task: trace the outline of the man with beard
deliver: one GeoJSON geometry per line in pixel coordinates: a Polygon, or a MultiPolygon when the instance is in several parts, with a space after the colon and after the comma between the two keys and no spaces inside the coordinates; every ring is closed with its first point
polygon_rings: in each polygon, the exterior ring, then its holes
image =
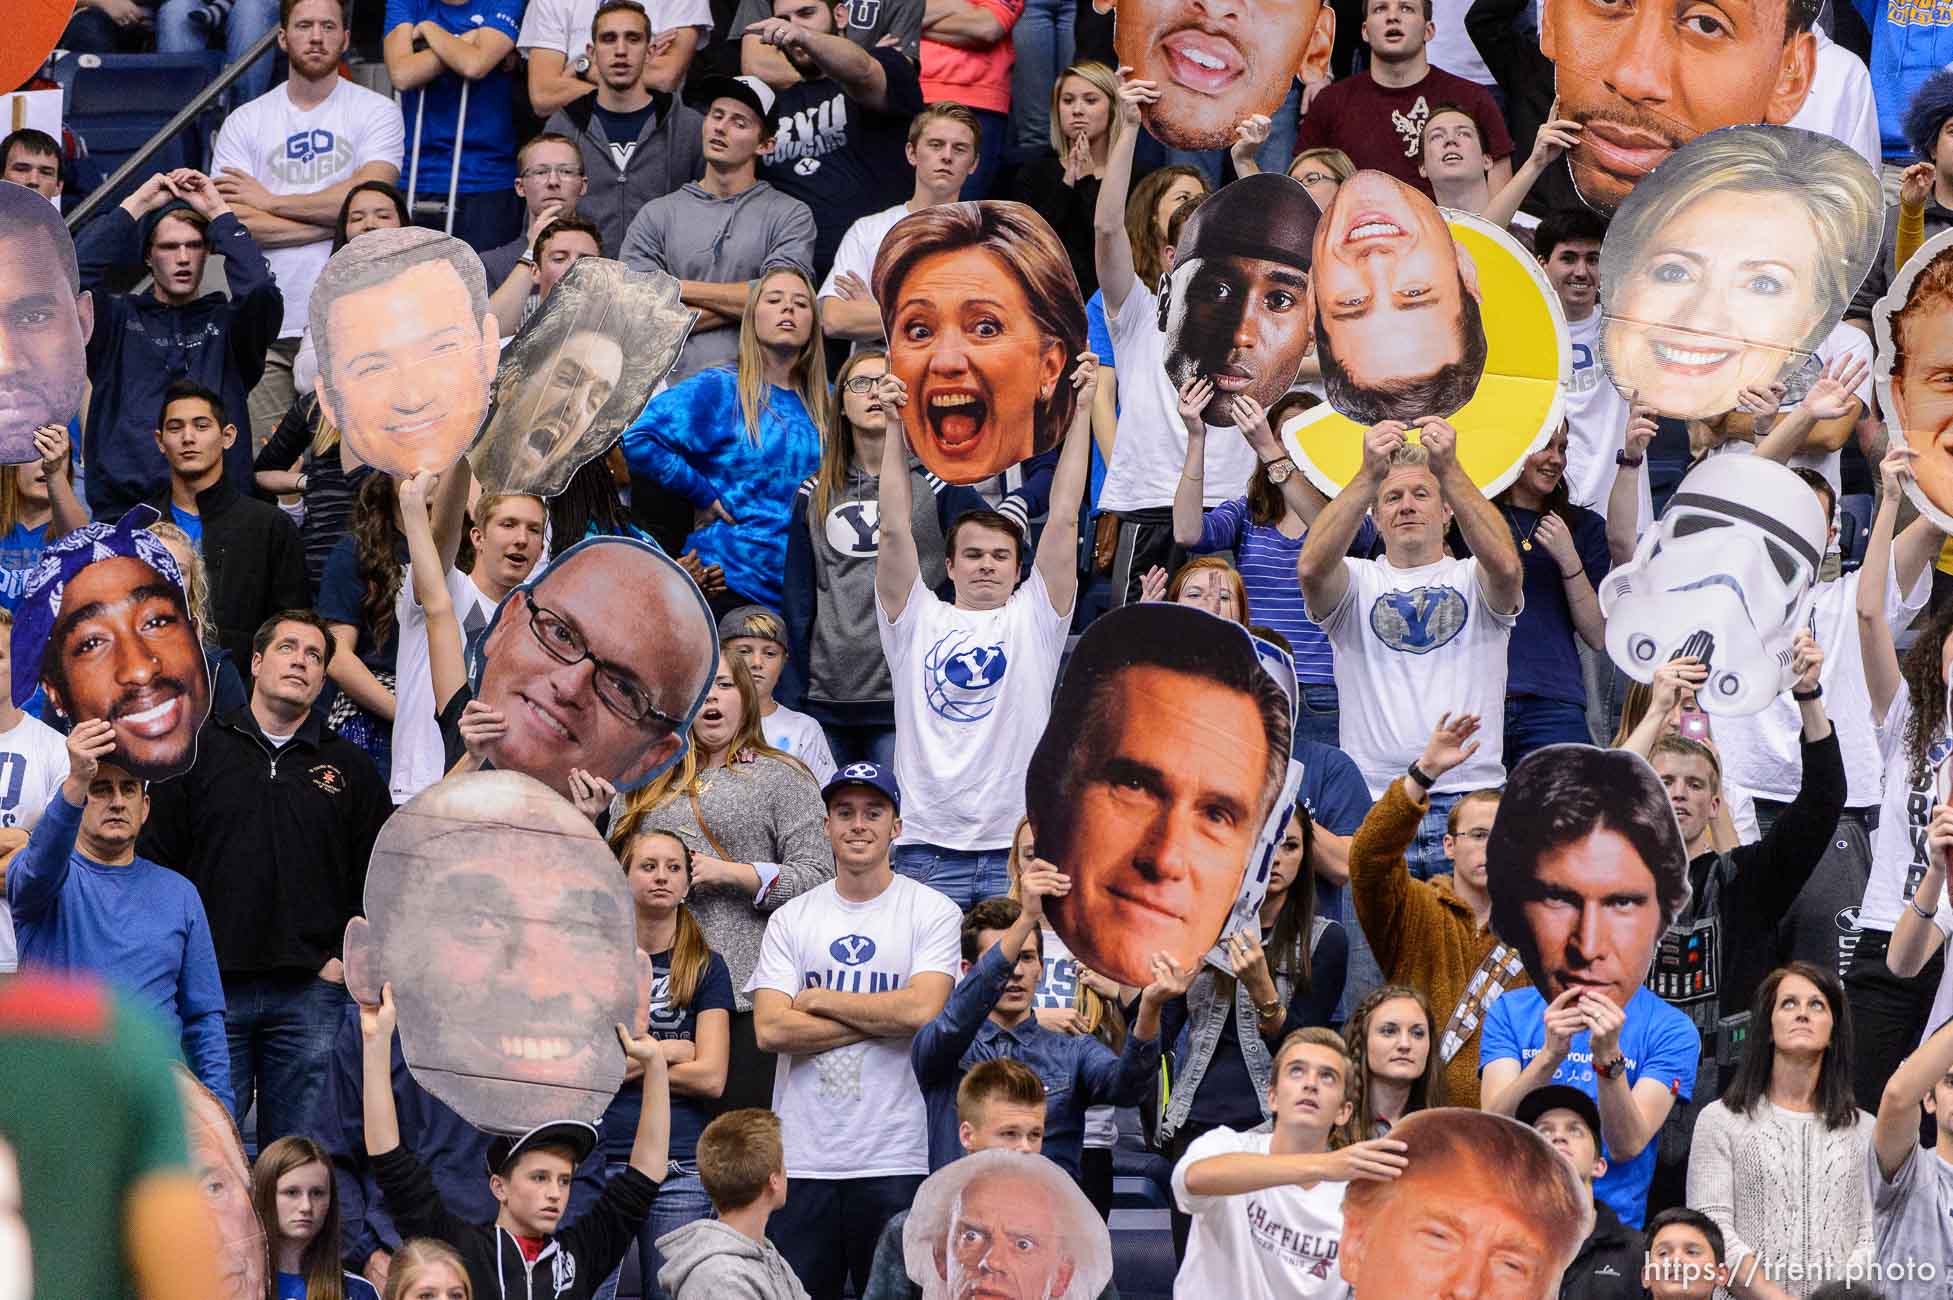
{"type": "Polygon", "coordinates": [[[338,75],[339,63],[348,47],[347,0],[286,0],[277,40],[290,65],[289,81],[229,113],[215,141],[210,168],[218,190],[261,248],[284,296],[284,317],[276,341],[267,354],[265,375],[251,395],[251,433],[267,437],[296,395],[291,369],[306,325],[310,287],[330,256],[339,211],[352,188],[368,181],[399,182],[405,128],[400,108],[393,100],[338,75]]]}
{"type": "Polygon", "coordinates": [[[1430,0],[1364,0],[1361,35],[1371,54],[1368,70],[1333,83],[1318,94],[1301,122],[1297,150],[1330,147],[1343,149],[1358,169],[1379,170],[1430,195],[1432,186],[1419,170],[1424,125],[1434,110],[1445,104],[1461,106],[1475,122],[1491,165],[1487,182],[1495,195],[1511,177],[1513,144],[1497,105],[1485,87],[1430,65],[1426,48],[1435,31],[1430,0]]]}
{"type": "Polygon", "coordinates": [[[777,144],[759,169],[759,176],[780,191],[805,203],[815,215],[814,273],[824,277],[846,230],[859,218],[901,202],[908,175],[905,153],[910,122],[924,107],[917,67],[893,47],[862,48],[836,32],[835,8],[824,0],[772,0],[772,17],[749,26],[743,35],[783,54],[797,80],[773,84],[777,95],[767,120],[777,144]]]}
{"type": "Polygon", "coordinates": [[[206,727],[195,763],[184,775],[152,787],[150,816],[138,842],[139,853],[187,875],[202,895],[224,984],[233,1087],[238,1115],[257,1103],[257,1135],[263,1145],[299,1130],[309,1118],[345,996],[340,951],[345,922],[359,909],[359,887],[374,838],[390,809],[378,773],[362,750],[328,729],[315,704],[334,645],[324,621],[311,611],[291,610],[269,618],[254,637],[248,705],[206,727]]]}
{"type": "Polygon", "coordinates": [[[1605,7],[1574,0],[1544,0],[1539,13],[1539,48],[1554,64],[1560,116],[1584,127],[1567,160],[1579,197],[1601,212],[1612,213],[1635,182],[1696,136],[1723,126],[1789,123],[1804,102],[1815,74],[1816,40],[1811,29],[1822,5],[1813,0],[1741,0],[1712,18],[1663,6],[1605,7]]]}
{"type": "MultiPolygon", "coordinates": [[[[93,297],[80,291],[75,246],[56,209],[35,191],[16,184],[0,183],[0,463],[24,463],[37,458],[33,443],[33,430],[46,424],[67,425],[79,411],[87,373],[85,347],[94,323],[93,297]]],[[[25,146],[16,142],[10,150],[19,154],[25,146]]]]}

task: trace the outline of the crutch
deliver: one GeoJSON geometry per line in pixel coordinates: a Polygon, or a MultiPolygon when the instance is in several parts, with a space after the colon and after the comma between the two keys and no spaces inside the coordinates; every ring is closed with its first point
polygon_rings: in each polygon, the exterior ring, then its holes
{"type": "MultiPolygon", "coordinates": [[[[470,87],[471,83],[463,77],[458,112],[443,232],[452,235],[458,191],[458,179],[463,150],[470,87]]],[[[426,87],[419,91],[419,100],[415,117],[416,123],[410,159],[409,178],[409,204],[417,209],[419,205],[417,183],[424,118],[426,87]]]]}

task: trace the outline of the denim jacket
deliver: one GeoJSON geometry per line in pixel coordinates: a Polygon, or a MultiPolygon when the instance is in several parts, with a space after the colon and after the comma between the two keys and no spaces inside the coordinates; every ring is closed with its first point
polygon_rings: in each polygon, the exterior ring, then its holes
{"type": "Polygon", "coordinates": [[[1116,1055],[1094,1037],[1049,1031],[1032,1017],[1010,1030],[987,1019],[1013,972],[999,945],[992,945],[969,970],[950,995],[942,1012],[914,1036],[911,1052],[912,1065],[928,1109],[931,1172],[962,1155],[955,1095],[964,1073],[981,1062],[1003,1056],[1019,1060],[1037,1073],[1046,1091],[1047,1121],[1042,1154],[1078,1178],[1086,1108],[1104,1104],[1129,1106],[1141,1103],[1159,1065],[1159,1040],[1129,1035],[1123,1052],[1116,1055]]]}
{"type": "MultiPolygon", "coordinates": [[[[1212,966],[1204,966],[1191,982],[1185,996],[1187,1046],[1174,1071],[1167,1108],[1161,1120],[1157,1140],[1163,1146],[1186,1120],[1223,1031],[1225,1010],[1219,991],[1221,976],[1212,966]]],[[[1272,1053],[1258,1030],[1259,1018],[1246,987],[1239,980],[1230,980],[1234,991],[1232,1003],[1237,1039],[1265,1119],[1269,1117],[1265,1094],[1272,1076],[1272,1053]]],[[[1294,980],[1289,974],[1278,971],[1272,974],[1280,1000],[1288,1005],[1294,993],[1294,980]]],[[[1313,921],[1308,943],[1311,956],[1331,922],[1318,915],[1313,921]]]]}

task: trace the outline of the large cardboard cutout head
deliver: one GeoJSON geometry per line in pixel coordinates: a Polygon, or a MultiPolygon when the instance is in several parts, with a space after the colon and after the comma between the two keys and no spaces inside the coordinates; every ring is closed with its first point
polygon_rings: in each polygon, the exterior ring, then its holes
{"type": "Polygon", "coordinates": [[[383,985],[392,983],[403,1056],[417,1081],[474,1126],[512,1136],[553,1120],[597,1121],[623,1081],[624,1062],[612,1026],[645,1024],[650,978],[649,962],[636,951],[633,905],[624,875],[590,820],[541,784],[516,772],[476,772],[445,779],[416,796],[389,818],[374,844],[365,881],[364,916],[348,923],[344,945],[348,988],[361,1003],[377,1004],[383,985]]]}
{"type": "Polygon", "coordinates": [[[46,424],[67,426],[78,414],[86,380],[85,346],[93,327],[93,298],[81,291],[74,243],[57,209],[33,189],[0,180],[0,464],[24,463],[39,459],[32,440],[35,429],[46,424]]]}
{"type": "Polygon", "coordinates": [[[902,415],[911,446],[930,471],[953,483],[975,483],[1050,448],[1062,437],[1076,407],[1076,391],[1067,377],[1076,356],[1087,348],[1084,308],[1069,256],[1046,220],[1026,204],[987,200],[936,206],[904,217],[884,237],[873,266],[873,289],[889,342],[890,370],[907,385],[909,399],[902,415]]]}
{"type": "Polygon", "coordinates": [[[307,318],[320,369],[315,386],[322,408],[356,461],[400,477],[418,471],[441,472],[453,465],[479,432],[496,363],[500,329],[489,309],[485,273],[474,251],[459,240],[429,229],[409,228],[370,231],[334,253],[312,288],[307,318]]]}
{"type": "Polygon", "coordinates": [[[16,706],[23,706],[41,686],[59,714],[73,723],[104,718],[113,724],[117,744],[107,760],[145,781],[162,780],[187,770],[194,762],[198,736],[211,708],[209,669],[177,564],[164,542],[146,529],[157,513],[139,506],[114,525],[94,522],[48,545],[30,576],[15,615],[10,641],[11,691],[16,706]]]}
{"type": "Polygon", "coordinates": [[[1165,369],[1175,388],[1198,374],[1212,381],[1215,394],[1202,416],[1207,423],[1232,426],[1232,398],[1245,394],[1267,409],[1289,389],[1314,340],[1310,269],[1320,212],[1302,184],[1279,173],[1263,173],[1232,182],[1205,200],[1185,222],[1159,302],[1160,325],[1165,335],[1165,369]]]}
{"type": "Polygon", "coordinates": [[[263,1300],[271,1270],[266,1236],[252,1204],[249,1166],[236,1124],[222,1102],[179,1064],[173,1069],[182,1102],[192,1170],[216,1226],[223,1288],[216,1300],[263,1300]]]}
{"type": "Polygon", "coordinates": [[[1706,663],[1710,676],[1696,695],[1702,709],[1714,715],[1745,715],[1766,709],[1793,681],[1791,642],[1805,624],[1828,539],[1829,521],[1818,498],[1790,469],[1755,455],[1713,455],[1685,476],[1656,526],[1643,533],[1632,560],[1609,571],[1599,593],[1610,657],[1631,678],[1650,683],[1659,666],[1682,654],[1706,663]]]}
{"type": "Polygon", "coordinates": [[[477,700],[502,714],[508,728],[486,751],[492,767],[529,774],[567,799],[570,770],[581,769],[625,791],[643,784],[682,758],[691,724],[709,689],[719,656],[716,629],[704,598],[687,574],[658,548],[633,539],[604,536],[581,541],[504,599],[470,655],[470,681],[477,700]]]}
{"type": "Polygon", "coordinates": [[[1790,122],[1803,104],[1815,75],[1818,48],[1811,27],[1822,5],[1818,0],[1744,0],[1740,6],[1703,14],[1650,5],[1610,6],[1583,0],[1541,0],[1539,48],[1554,65],[1560,116],[1582,123],[1584,130],[1566,159],[1578,194],[1595,209],[1611,214],[1640,180],[1693,138],[1724,126],[1790,122]]]}
{"type": "Polygon", "coordinates": [[[1872,312],[1877,345],[1877,394],[1889,426],[1917,452],[1905,490],[1916,506],[1944,530],[1953,530],[1953,384],[1946,381],[1953,371],[1953,230],[1933,236],[1907,262],[1872,312]]]}
{"type": "Polygon", "coordinates": [[[924,1300],[970,1300],[974,1297],[1014,1297],[1020,1300],[1092,1300],[1111,1281],[1113,1261],[1106,1224],[1064,1169],[1041,1155],[1009,1150],[987,1150],[966,1155],[932,1174],[918,1191],[903,1230],[903,1260],[910,1280],[920,1286],[924,1300]]]}
{"type": "MultiPolygon", "coordinates": [[[[1286,97],[1292,80],[1326,80],[1335,39],[1335,10],[1320,0],[1252,0],[1220,7],[1194,0],[1116,0],[1114,46],[1118,62],[1131,68],[1133,77],[1158,84],[1160,100],[1145,107],[1142,119],[1149,134],[1174,149],[1199,151],[1225,148],[1233,142],[1236,123],[1252,114],[1272,115],[1286,97]]],[[[1114,0],[1093,0],[1100,14],[1115,9],[1114,0]]]]}
{"type": "Polygon", "coordinates": [[[556,496],[581,465],[603,453],[641,409],[677,358],[697,314],[682,304],[678,281],[663,273],[637,272],[609,259],[585,257],[574,263],[502,353],[495,374],[493,408],[468,458],[484,490],[556,496]]]}
{"type": "Polygon", "coordinates": [[[1481,1294],[1507,1300],[1555,1300],[1562,1276],[1594,1225],[1594,1201],[1565,1158],[1533,1129],[1508,1117],[1472,1109],[1446,1107],[1417,1112],[1392,1127],[1389,1138],[1405,1143],[1406,1170],[1396,1179],[1350,1181],[1343,1202],[1343,1228],[1337,1265],[1355,1300],[1390,1300],[1446,1294],[1461,1275],[1488,1280],[1481,1294]]]}
{"type": "Polygon", "coordinates": [[[1548,1002],[1574,987],[1624,1006],[1645,983],[1662,936],[1689,899],[1688,856],[1677,818],[1661,780],[1647,760],[1632,751],[1559,743],[1532,752],[1513,771],[1501,797],[1487,846],[1487,882],[1493,931],[1517,952],[1532,982],[1548,1002]]]}
{"type": "Polygon", "coordinates": [[[1228,924],[1242,916],[1244,894],[1258,903],[1267,875],[1259,867],[1290,781],[1289,762],[1294,710],[1292,688],[1263,661],[1261,645],[1240,626],[1186,605],[1143,603],[1118,608],[1092,624],[1072,655],[1026,775],[1026,809],[1039,855],[1071,877],[1070,892],[1045,904],[1049,922],[1081,964],[1135,988],[1149,983],[1152,954],[1165,951],[1189,969],[1212,949],[1228,924]]]}
{"type": "MultiPolygon", "coordinates": [[[[1433,274],[1434,255],[1447,247],[1433,235],[1413,235],[1390,218],[1356,221],[1363,214],[1341,208],[1341,191],[1330,216],[1343,222],[1346,236],[1327,262],[1319,250],[1314,274],[1318,316],[1327,327],[1343,331],[1329,353],[1322,353],[1326,380],[1333,365],[1339,377],[1327,387],[1333,405],[1320,405],[1290,417],[1279,432],[1296,464],[1322,492],[1333,497],[1360,469],[1365,431],[1375,416],[1406,420],[1445,413],[1470,380],[1469,395],[1448,417],[1458,434],[1457,458],[1474,483],[1489,495],[1502,491],[1563,421],[1566,388],[1572,377],[1573,351],[1561,304],[1538,262],[1508,232],[1472,214],[1438,209],[1459,275],[1469,266],[1471,291],[1453,301],[1467,319],[1467,353],[1483,357],[1470,365],[1452,361],[1438,371],[1412,353],[1393,358],[1392,348],[1411,345],[1413,337],[1369,322],[1373,313],[1405,318],[1421,329],[1437,326],[1448,309],[1415,306],[1433,300],[1427,289],[1453,273],[1444,257],[1442,274],[1433,274]],[[1380,390],[1365,390],[1347,367],[1350,358],[1382,355],[1375,365],[1359,360],[1356,376],[1388,367],[1410,377],[1380,390]]],[[[1373,192],[1404,199],[1416,193],[1389,181],[1391,189],[1366,181],[1373,192]]],[[[1453,327],[1445,325],[1430,335],[1452,348],[1453,327]]]]}
{"type": "Polygon", "coordinates": [[[1485,370],[1488,347],[1477,264],[1470,251],[1454,237],[1443,214],[1425,194],[1386,173],[1362,170],[1341,185],[1314,233],[1316,344],[1329,405],[1361,425],[1454,414],[1470,400],[1485,370]]]}
{"type": "Polygon", "coordinates": [[[1742,388],[1779,382],[1803,365],[1839,320],[1878,254],[1884,217],[1879,179],[1856,151],[1822,134],[1782,127],[1737,127],[1713,132],[1683,146],[1632,191],[1610,224],[1601,256],[1601,358],[1614,385],[1625,395],[1676,418],[1704,419],[1735,409],[1742,388]]]}

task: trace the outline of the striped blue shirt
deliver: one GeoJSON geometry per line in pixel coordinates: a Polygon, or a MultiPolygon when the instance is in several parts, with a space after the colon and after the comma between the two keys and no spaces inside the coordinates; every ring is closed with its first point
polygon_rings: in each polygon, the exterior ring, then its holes
{"type": "MultiPolygon", "coordinates": [[[[1289,538],[1275,527],[1252,522],[1246,496],[1228,500],[1206,512],[1199,541],[1191,550],[1201,553],[1230,551],[1243,578],[1253,623],[1280,631],[1291,643],[1298,680],[1307,685],[1334,686],[1333,655],[1326,633],[1308,617],[1298,578],[1298,562],[1306,537],[1289,538]]],[[[1352,554],[1367,554],[1376,539],[1374,526],[1367,517],[1350,549],[1352,554]]]]}

